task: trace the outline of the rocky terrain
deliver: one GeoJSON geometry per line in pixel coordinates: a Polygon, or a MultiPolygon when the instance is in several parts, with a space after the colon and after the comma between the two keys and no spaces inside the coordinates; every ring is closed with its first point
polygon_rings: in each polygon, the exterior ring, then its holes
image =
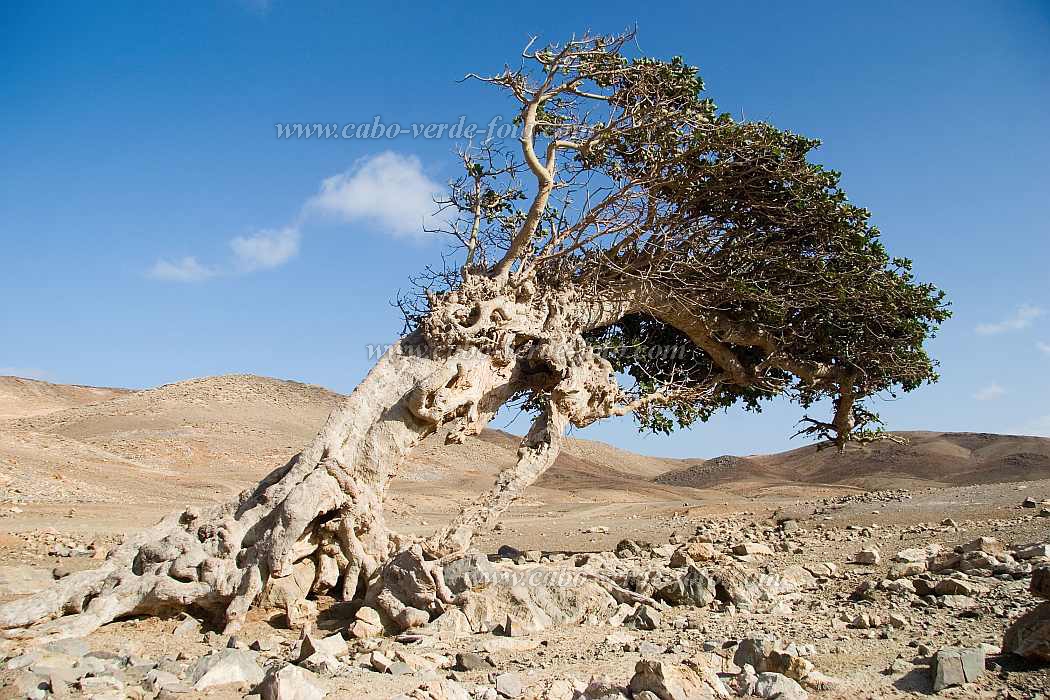
{"type": "MultiPolygon", "coordinates": [[[[906,446],[878,445],[840,455],[808,447],[777,455],[675,461],[639,456],[598,443],[574,440],[549,474],[469,556],[441,563],[439,585],[418,592],[426,616],[410,625],[381,618],[375,610],[316,596],[317,617],[294,602],[315,580],[306,564],[283,587],[266,591],[264,605],[235,637],[226,637],[195,616],[123,620],[86,637],[34,645],[0,639],[0,697],[213,698],[409,697],[490,700],[506,698],[675,700],[718,697],[817,698],[918,696],[1032,698],[1050,695],[1050,601],[1050,496],[1050,439],[990,435],[915,432],[906,446]]],[[[228,498],[289,458],[317,429],[338,395],[317,387],[255,377],[233,376],[194,380],[137,393],[0,378],[0,601],[22,596],[72,572],[97,566],[126,533],[183,506],[228,498]]],[[[489,430],[477,439],[446,449],[435,435],[404,465],[392,503],[396,528],[425,534],[440,525],[514,459],[516,437],[489,430]]],[[[397,562],[409,580],[421,565],[411,552],[397,562]]]]}

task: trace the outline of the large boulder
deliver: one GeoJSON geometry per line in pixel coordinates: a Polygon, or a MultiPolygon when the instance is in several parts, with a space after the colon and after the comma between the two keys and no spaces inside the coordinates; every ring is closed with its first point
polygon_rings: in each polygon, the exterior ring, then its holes
{"type": "Polygon", "coordinates": [[[1003,653],[1012,653],[1035,661],[1050,662],[1050,602],[1046,602],[1037,606],[1019,618],[1006,630],[1002,647],[1003,653]]]}
{"type": "Polygon", "coordinates": [[[535,632],[555,625],[580,623],[590,618],[607,619],[617,607],[616,602],[604,588],[593,580],[582,577],[573,569],[547,565],[505,567],[499,564],[495,574],[484,587],[463,592],[455,598],[455,603],[463,612],[473,633],[482,633],[505,627],[509,618],[517,628],[525,632],[535,632]]]}
{"type": "Polygon", "coordinates": [[[661,700],[710,700],[729,697],[728,692],[715,674],[697,666],[693,667],[661,661],[643,659],[637,662],[634,675],[630,680],[629,689],[635,697],[644,692],[651,693],[661,700]]]}
{"type": "Polygon", "coordinates": [[[938,651],[933,661],[933,691],[938,692],[947,687],[973,682],[985,671],[985,657],[983,649],[979,647],[975,648],[947,647],[938,651]]]}
{"type": "Polygon", "coordinates": [[[189,669],[189,676],[195,690],[203,690],[214,686],[235,683],[246,684],[254,686],[263,680],[264,674],[257,662],[257,656],[254,652],[234,649],[224,649],[202,657],[189,669]]]}
{"type": "Polygon", "coordinates": [[[808,694],[796,681],[780,673],[768,672],[758,673],[751,695],[770,700],[807,700],[808,694]]]}
{"type": "Polygon", "coordinates": [[[478,553],[471,553],[443,565],[443,575],[445,583],[453,594],[458,594],[471,589],[483,587],[496,574],[496,569],[484,554],[478,553]]]}
{"type": "Polygon", "coordinates": [[[665,601],[673,605],[690,605],[704,608],[716,599],[716,582],[709,572],[691,565],[686,568],[684,572],[672,581],[656,591],[654,597],[665,601]]]}

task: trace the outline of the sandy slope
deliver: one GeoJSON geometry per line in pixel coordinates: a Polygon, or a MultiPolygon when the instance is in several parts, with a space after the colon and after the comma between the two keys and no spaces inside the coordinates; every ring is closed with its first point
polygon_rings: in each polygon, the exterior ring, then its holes
{"type": "Polygon", "coordinates": [[[128,393],[126,389],[103,388],[57,384],[11,376],[0,376],[0,420],[40,415],[71,407],[103,401],[128,393]]]}
{"type": "MultiPolygon", "coordinates": [[[[0,500],[39,510],[44,518],[74,507],[116,527],[150,522],[160,513],[187,503],[226,499],[291,458],[315,433],[340,395],[320,387],[248,375],[227,375],[186,381],[138,392],[57,385],[15,378],[0,379],[0,412],[9,417],[0,421],[0,500]]],[[[642,456],[598,442],[572,439],[552,470],[531,491],[520,509],[559,510],[563,506],[603,507],[608,504],[725,502],[759,495],[781,498],[827,496],[863,489],[957,485],[1050,478],[1050,439],[973,434],[911,433],[909,445],[882,444],[850,450],[845,456],[808,447],[774,455],[696,460],[673,460],[642,456]]],[[[391,504],[391,511],[408,525],[443,519],[490,486],[496,473],[515,462],[518,437],[489,429],[465,444],[445,446],[442,433],[432,436],[400,467],[391,504]]]]}

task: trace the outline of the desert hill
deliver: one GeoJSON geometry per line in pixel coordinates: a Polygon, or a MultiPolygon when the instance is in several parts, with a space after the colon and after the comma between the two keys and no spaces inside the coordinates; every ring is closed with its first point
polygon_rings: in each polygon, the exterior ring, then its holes
{"type": "MultiPolygon", "coordinates": [[[[0,499],[18,502],[163,504],[167,509],[185,502],[208,502],[227,498],[287,461],[315,434],[340,396],[322,387],[250,375],[227,375],[185,381],[141,391],[64,387],[23,379],[13,380],[4,420],[0,419],[0,461],[6,476],[0,479],[0,499]]],[[[395,487],[394,510],[411,512],[420,507],[453,510],[490,486],[497,471],[515,463],[519,437],[489,429],[463,445],[444,446],[443,433],[428,438],[401,469],[395,487]]],[[[651,482],[653,477],[681,464],[677,461],[641,456],[592,441],[572,439],[553,470],[535,490],[540,501],[616,501],[674,497],[675,489],[651,482]]]]}
{"type": "Polygon", "coordinates": [[[40,415],[75,406],[103,401],[125,394],[129,390],[123,389],[54,384],[49,382],[10,376],[0,376],[0,420],[40,415]]]}
{"type": "MultiPolygon", "coordinates": [[[[248,375],[224,375],[180,382],[142,391],[66,386],[15,378],[0,378],[0,467],[0,500],[17,503],[128,504],[169,509],[187,502],[212,502],[230,497],[291,458],[315,433],[341,395],[318,386],[248,375]]],[[[538,508],[574,503],[600,504],[719,498],[719,494],[820,495],[865,489],[957,485],[1050,478],[1050,439],[980,434],[908,432],[909,445],[886,443],[851,448],[843,455],[809,446],[778,454],[696,460],[677,460],[642,456],[592,440],[570,439],[558,461],[529,494],[526,505],[538,508]]],[[[429,437],[401,467],[393,488],[392,511],[403,514],[451,512],[490,486],[496,473],[515,462],[518,437],[495,429],[459,445],[444,446],[443,433],[429,437]]]]}
{"type": "Polygon", "coordinates": [[[1027,481],[1050,478],[1050,439],[1040,437],[971,433],[904,431],[895,434],[908,440],[903,445],[885,441],[864,445],[850,445],[844,454],[810,445],[782,453],[744,457],[726,456],[695,462],[683,468],[657,476],[655,481],[669,485],[698,488],[726,487],[735,490],[745,487],[769,488],[786,484],[836,485],[856,487],[869,490],[880,489],[971,485],[976,484],[1027,481]]]}

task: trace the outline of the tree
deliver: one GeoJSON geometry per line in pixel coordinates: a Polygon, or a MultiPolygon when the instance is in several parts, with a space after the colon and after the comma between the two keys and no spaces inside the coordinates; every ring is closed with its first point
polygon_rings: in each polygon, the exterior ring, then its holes
{"type": "Polygon", "coordinates": [[[418,278],[419,294],[401,299],[407,332],[331,415],[317,437],[288,463],[228,504],[173,515],[119,547],[100,570],[69,575],[44,592],[0,608],[0,624],[11,636],[78,636],[120,616],[169,612],[190,606],[215,612],[234,630],[267,584],[290,574],[294,563],[309,556],[317,562],[313,589],[348,599],[363,597],[380,611],[388,628],[405,629],[424,623],[451,600],[439,574],[442,561],[467,549],[476,530],[489,527],[555,460],[568,427],[633,413],[642,429],[664,431],[692,424],[736,403],[757,411],[765,400],[784,395],[807,409],[828,398],[834,407],[828,421],[805,418],[801,432],[837,446],[885,437],[864,401],[882,392],[910,391],[937,378],[923,344],[948,316],[943,292],[914,280],[909,260],[889,257],[866,210],[851,204],[839,186],[839,174],[808,160],[818,142],[764,123],[735,121],[707,98],[696,69],[677,57],[668,61],[628,56],[629,34],[574,38],[563,44],[525,48],[520,66],[478,79],[505,91],[516,108],[517,142],[488,141],[462,150],[464,171],[440,203],[453,245],[443,264],[418,278]],[[514,466],[499,475],[493,490],[432,537],[415,541],[388,530],[382,504],[394,468],[427,435],[446,428],[450,442],[477,434],[507,402],[518,402],[535,416],[514,466]]]}

